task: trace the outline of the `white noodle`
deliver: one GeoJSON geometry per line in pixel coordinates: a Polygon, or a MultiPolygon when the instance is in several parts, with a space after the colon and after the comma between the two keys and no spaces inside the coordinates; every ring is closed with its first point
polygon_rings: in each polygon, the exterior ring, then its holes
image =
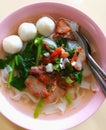
{"type": "Polygon", "coordinates": [[[1,80],[3,83],[7,83],[8,82],[8,78],[9,72],[13,69],[8,65],[3,69],[1,71],[1,80]]]}
{"type": "Polygon", "coordinates": [[[66,21],[71,28],[72,28],[73,32],[75,32],[79,30],[79,26],[76,22],[72,21],[70,21],[66,19],[66,21]]]}
{"type": "Polygon", "coordinates": [[[47,114],[45,115],[53,114],[57,112],[59,112],[57,108],[57,104],[56,103],[53,103],[49,104],[45,104],[42,110],[42,113],[47,114]]]}
{"type": "Polygon", "coordinates": [[[90,83],[84,80],[82,80],[82,84],[81,82],[80,88],[86,89],[90,90],[90,83]]]}
{"type": "Polygon", "coordinates": [[[93,78],[91,85],[91,90],[94,92],[98,92],[99,90],[99,89],[96,84],[93,76],[92,75],[92,80],[93,78]]]}
{"type": "Polygon", "coordinates": [[[91,71],[87,63],[84,63],[83,66],[84,68],[83,73],[83,77],[87,77],[91,75],[91,71]]]}
{"type": "Polygon", "coordinates": [[[57,108],[61,111],[60,112],[64,113],[66,109],[67,105],[67,103],[66,99],[62,98],[60,98],[61,102],[57,104],[57,108]]]}
{"type": "Polygon", "coordinates": [[[42,114],[43,113],[47,115],[52,114],[56,114],[54,113],[60,112],[64,113],[66,109],[67,105],[67,103],[66,99],[62,98],[60,98],[60,99],[57,103],[57,101],[54,103],[49,104],[45,104],[45,105],[42,110],[42,114]]]}
{"type": "Polygon", "coordinates": [[[26,102],[30,101],[31,100],[31,101],[35,103],[38,103],[39,99],[38,99],[32,95],[28,92],[23,91],[25,92],[20,92],[20,91],[14,88],[13,89],[13,90],[15,94],[11,93],[10,94],[10,98],[16,101],[22,100],[20,99],[23,97],[25,98],[25,100],[28,98],[24,97],[25,96],[27,96],[30,100],[27,100],[26,102]]]}
{"type": "Polygon", "coordinates": [[[79,105],[82,99],[82,96],[79,96],[74,100],[73,105],[76,109],[79,105]]]}
{"type": "Polygon", "coordinates": [[[71,99],[73,99],[73,101],[76,97],[76,93],[75,95],[76,91],[76,88],[72,87],[74,88],[71,88],[69,91],[70,96],[71,94],[71,99]]]}

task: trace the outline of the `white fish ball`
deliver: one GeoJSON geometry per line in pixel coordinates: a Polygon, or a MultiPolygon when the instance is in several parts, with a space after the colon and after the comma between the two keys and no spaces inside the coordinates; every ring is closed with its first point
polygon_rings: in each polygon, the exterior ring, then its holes
{"type": "Polygon", "coordinates": [[[55,25],[54,21],[50,18],[45,16],[46,17],[43,17],[37,20],[39,21],[36,22],[36,26],[38,30],[38,31],[41,35],[48,36],[53,33],[54,29],[55,29],[55,25]]]}
{"type": "Polygon", "coordinates": [[[3,48],[5,52],[12,54],[14,54],[18,52],[22,49],[23,45],[23,43],[19,36],[15,35],[11,35],[3,39],[3,48]]]}
{"type": "Polygon", "coordinates": [[[34,39],[37,33],[37,29],[35,25],[32,23],[27,23],[25,22],[21,24],[18,29],[18,34],[23,41],[28,41],[34,39]]]}

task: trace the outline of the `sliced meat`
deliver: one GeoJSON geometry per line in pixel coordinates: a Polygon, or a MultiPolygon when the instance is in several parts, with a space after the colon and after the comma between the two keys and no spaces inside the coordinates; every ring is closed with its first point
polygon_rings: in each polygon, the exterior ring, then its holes
{"type": "Polygon", "coordinates": [[[58,87],[56,83],[52,88],[50,92],[50,94],[45,100],[46,103],[51,103],[56,102],[59,98],[64,96],[65,95],[67,91],[66,91],[63,89],[58,87]]]}
{"type": "Polygon", "coordinates": [[[57,22],[55,32],[59,34],[65,34],[69,32],[70,32],[70,26],[66,23],[64,19],[59,19],[57,22]]]}
{"type": "Polygon", "coordinates": [[[39,80],[43,82],[44,84],[48,85],[50,80],[50,79],[46,74],[44,70],[40,69],[41,68],[34,66],[36,67],[31,67],[30,71],[28,72],[32,75],[33,75],[37,76],[39,80]]]}
{"type": "Polygon", "coordinates": [[[72,87],[72,84],[67,83],[64,77],[61,77],[57,79],[57,84],[60,88],[65,90],[66,92],[68,89],[68,88],[72,87]]]}
{"type": "Polygon", "coordinates": [[[71,64],[76,70],[80,71],[82,68],[83,62],[85,61],[86,57],[84,52],[82,48],[81,47],[77,47],[79,48],[76,48],[75,52],[71,60],[71,64]]]}
{"type": "Polygon", "coordinates": [[[35,66],[36,67],[31,67],[30,71],[29,72],[30,74],[34,74],[39,76],[40,75],[44,73],[42,69],[41,71],[39,68],[35,66]]]}
{"type": "Polygon", "coordinates": [[[59,19],[56,24],[55,31],[55,33],[53,37],[54,39],[61,38],[65,38],[69,40],[76,41],[76,36],[72,29],[64,19],[59,19]]]}
{"type": "Polygon", "coordinates": [[[40,74],[39,78],[44,84],[48,85],[50,82],[50,78],[45,74],[41,75],[40,74]]]}
{"type": "Polygon", "coordinates": [[[45,97],[49,96],[49,93],[46,88],[46,85],[41,82],[36,78],[33,76],[27,76],[29,77],[25,80],[25,84],[26,86],[29,90],[31,94],[36,96],[39,97],[45,97]]]}

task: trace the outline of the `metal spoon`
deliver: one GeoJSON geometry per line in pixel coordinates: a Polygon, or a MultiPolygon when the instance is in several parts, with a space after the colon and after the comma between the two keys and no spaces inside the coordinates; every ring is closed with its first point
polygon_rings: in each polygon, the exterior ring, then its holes
{"type": "Polygon", "coordinates": [[[94,67],[93,69],[93,66],[89,63],[91,62],[88,62],[89,66],[90,66],[91,70],[95,77],[98,83],[99,83],[102,90],[105,96],[106,96],[106,84],[105,80],[102,80],[104,79],[100,76],[102,75],[99,75],[97,71],[96,71],[94,67]]]}
{"type": "Polygon", "coordinates": [[[105,81],[106,79],[106,74],[103,70],[97,63],[93,58],[91,55],[91,49],[86,38],[79,32],[77,32],[77,33],[80,37],[83,42],[83,46],[85,50],[85,52],[87,59],[96,70],[97,72],[98,70],[98,72],[104,79],[105,81]]]}
{"type": "Polygon", "coordinates": [[[102,90],[106,97],[106,74],[103,70],[97,63],[93,58],[91,55],[91,49],[86,38],[79,32],[77,32],[78,36],[81,38],[82,42],[83,45],[82,45],[85,51],[86,57],[88,61],[89,67],[90,65],[91,70],[93,73],[96,79],[100,85],[102,90]]]}

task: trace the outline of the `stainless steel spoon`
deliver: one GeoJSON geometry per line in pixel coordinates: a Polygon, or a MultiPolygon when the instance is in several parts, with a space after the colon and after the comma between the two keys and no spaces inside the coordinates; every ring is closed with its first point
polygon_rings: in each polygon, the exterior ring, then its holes
{"type": "Polygon", "coordinates": [[[94,67],[93,69],[93,67],[90,63],[89,61],[88,63],[89,65],[93,74],[95,77],[95,78],[99,84],[101,88],[101,89],[103,92],[106,97],[106,82],[101,76],[101,74],[100,76],[94,67]]]}
{"type": "Polygon", "coordinates": [[[106,97],[106,74],[103,70],[97,63],[93,58],[91,55],[91,49],[88,43],[88,40],[81,34],[83,33],[77,32],[78,36],[81,38],[82,42],[83,45],[82,45],[85,51],[86,56],[87,60],[92,72],[94,75],[96,79],[100,85],[102,90],[106,97]]]}

